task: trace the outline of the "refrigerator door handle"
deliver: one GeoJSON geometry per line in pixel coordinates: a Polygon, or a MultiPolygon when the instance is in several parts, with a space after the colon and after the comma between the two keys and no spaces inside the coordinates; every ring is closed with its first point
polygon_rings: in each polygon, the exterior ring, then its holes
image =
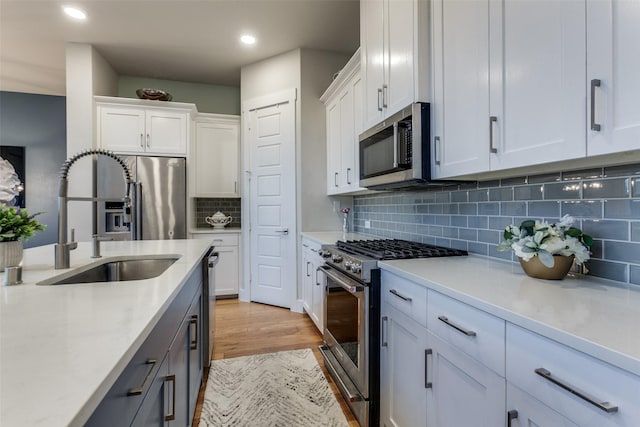
{"type": "Polygon", "coordinates": [[[134,184],[135,210],[135,216],[134,220],[132,224],[132,232],[134,240],[142,240],[142,185],[139,181],[134,184]]]}

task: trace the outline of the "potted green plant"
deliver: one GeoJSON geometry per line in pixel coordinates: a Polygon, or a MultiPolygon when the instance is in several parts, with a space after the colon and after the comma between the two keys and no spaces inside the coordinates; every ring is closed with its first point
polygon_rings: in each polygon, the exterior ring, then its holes
{"type": "Polygon", "coordinates": [[[0,204],[0,268],[2,271],[6,267],[17,266],[22,261],[23,251],[23,240],[27,240],[31,237],[38,231],[43,231],[46,226],[38,222],[36,216],[42,214],[42,211],[29,216],[27,209],[17,209],[14,207],[0,204]]]}

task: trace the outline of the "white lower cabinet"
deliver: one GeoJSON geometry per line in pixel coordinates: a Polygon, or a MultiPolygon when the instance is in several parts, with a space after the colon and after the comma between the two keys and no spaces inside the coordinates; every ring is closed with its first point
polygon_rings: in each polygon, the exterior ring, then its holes
{"type": "Polygon", "coordinates": [[[427,332],[426,328],[384,301],[386,294],[383,298],[381,311],[382,317],[381,344],[380,413],[381,426],[389,427],[412,426],[425,426],[427,422],[427,396],[425,365],[427,345],[427,332]]]}
{"type": "Polygon", "coordinates": [[[382,274],[381,367],[381,425],[387,427],[416,426],[439,427],[477,426],[538,427],[637,427],[640,419],[640,377],[497,317],[475,307],[383,270],[382,274]]]}
{"type": "Polygon", "coordinates": [[[321,280],[322,275],[318,275],[317,270],[324,262],[318,253],[321,245],[315,241],[302,237],[301,275],[302,293],[303,307],[321,333],[324,331],[324,285],[321,280]]]}
{"type": "Polygon", "coordinates": [[[239,292],[240,274],[240,263],[239,232],[225,232],[217,233],[197,233],[192,234],[192,238],[201,239],[207,239],[211,240],[216,252],[219,254],[219,261],[213,271],[216,297],[237,297],[239,292]]]}
{"type": "Polygon", "coordinates": [[[441,339],[432,333],[428,331],[428,343],[431,353],[425,362],[427,367],[426,381],[430,383],[427,401],[427,426],[452,427],[467,426],[490,427],[503,425],[505,414],[505,379],[449,343],[441,339]]]}

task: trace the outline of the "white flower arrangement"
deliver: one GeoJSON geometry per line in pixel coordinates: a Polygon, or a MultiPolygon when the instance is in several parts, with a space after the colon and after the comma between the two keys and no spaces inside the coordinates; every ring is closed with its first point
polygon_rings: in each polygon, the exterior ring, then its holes
{"type": "Polygon", "coordinates": [[[524,220],[519,227],[512,225],[506,227],[503,235],[505,240],[496,247],[500,251],[513,250],[517,256],[525,261],[537,256],[542,264],[548,267],[554,267],[554,255],[575,256],[576,264],[581,264],[590,258],[589,248],[593,241],[591,236],[585,234],[579,229],[571,226],[575,221],[573,217],[566,215],[558,223],[552,224],[542,221],[524,220]]]}

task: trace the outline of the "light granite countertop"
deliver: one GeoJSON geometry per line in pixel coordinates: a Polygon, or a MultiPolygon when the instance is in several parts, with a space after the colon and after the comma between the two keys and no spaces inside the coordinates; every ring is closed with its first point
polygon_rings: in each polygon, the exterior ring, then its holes
{"type": "Polygon", "coordinates": [[[379,262],[380,268],[469,304],[503,319],[554,340],[640,376],[640,287],[586,276],[570,275],[561,281],[534,279],[525,275],[519,264],[470,255],[471,256],[388,261],[379,262]]]}
{"type": "MultiPolygon", "coordinates": [[[[44,286],[35,283],[70,270],[53,270],[54,249],[53,244],[25,250],[23,262],[23,284],[0,287],[0,425],[4,427],[33,427],[80,426],[84,424],[178,293],[191,273],[200,267],[200,261],[211,244],[206,240],[187,240],[102,242],[102,261],[114,256],[175,254],[181,257],[162,274],[156,278],[131,282],[123,282],[44,286]]],[[[90,258],[91,251],[90,242],[80,242],[77,249],[71,252],[71,269],[97,261],[90,258]]]]}

